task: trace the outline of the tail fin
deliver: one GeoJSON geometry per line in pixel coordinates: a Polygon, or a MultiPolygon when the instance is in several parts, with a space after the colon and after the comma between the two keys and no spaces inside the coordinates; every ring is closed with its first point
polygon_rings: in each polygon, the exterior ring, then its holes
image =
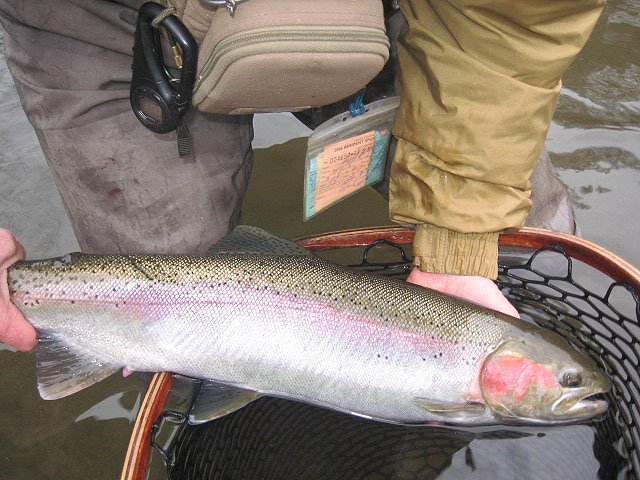
{"type": "Polygon", "coordinates": [[[56,334],[44,333],[40,336],[36,352],[38,387],[41,397],[46,400],[50,400],[62,398],[84,389],[104,379],[119,370],[120,366],[109,364],[91,354],[79,352],[67,345],[56,334]]]}

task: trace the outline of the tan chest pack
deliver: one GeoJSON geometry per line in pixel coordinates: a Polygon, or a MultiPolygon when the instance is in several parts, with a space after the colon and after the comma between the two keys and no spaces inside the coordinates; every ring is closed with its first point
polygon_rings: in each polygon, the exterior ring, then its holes
{"type": "Polygon", "coordinates": [[[246,0],[238,3],[232,15],[225,6],[214,8],[199,0],[171,0],[178,15],[199,43],[198,70],[192,103],[203,112],[237,114],[261,112],[296,111],[335,102],[357,92],[379,73],[389,57],[389,41],[385,31],[383,6],[381,0],[246,0]]]}

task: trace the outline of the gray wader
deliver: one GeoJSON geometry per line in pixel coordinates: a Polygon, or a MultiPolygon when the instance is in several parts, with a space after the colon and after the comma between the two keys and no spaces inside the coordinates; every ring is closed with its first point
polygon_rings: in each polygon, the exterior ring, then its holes
{"type": "Polygon", "coordinates": [[[193,143],[193,158],[186,161],[178,157],[175,133],[163,135],[154,134],[141,125],[132,113],[129,101],[133,38],[137,8],[144,2],[70,1],[0,0],[0,21],[5,30],[4,45],[7,62],[15,81],[22,105],[38,137],[82,250],[97,253],[203,253],[237,223],[253,160],[251,145],[253,134],[251,116],[225,116],[204,114],[193,109],[187,114],[186,121],[193,143]]]}

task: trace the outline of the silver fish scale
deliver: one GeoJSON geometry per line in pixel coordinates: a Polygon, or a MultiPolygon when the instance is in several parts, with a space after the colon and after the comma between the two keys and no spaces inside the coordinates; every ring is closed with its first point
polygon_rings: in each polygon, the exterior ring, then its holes
{"type": "Polygon", "coordinates": [[[10,290],[50,296],[51,287],[63,282],[69,285],[68,294],[82,290],[87,297],[89,284],[109,282],[123,285],[102,293],[101,301],[118,301],[133,288],[144,288],[154,284],[193,285],[192,299],[197,302],[205,285],[249,285],[257,290],[264,289],[332,302],[343,308],[347,308],[376,317],[390,328],[404,328],[424,333],[432,332],[442,339],[484,346],[492,345],[511,327],[522,329],[522,322],[516,323],[512,318],[406,282],[357,271],[310,256],[243,254],[224,254],[202,257],[152,255],[117,256],[100,256],[72,254],[69,259],[38,262],[24,262],[10,273],[10,290]]]}

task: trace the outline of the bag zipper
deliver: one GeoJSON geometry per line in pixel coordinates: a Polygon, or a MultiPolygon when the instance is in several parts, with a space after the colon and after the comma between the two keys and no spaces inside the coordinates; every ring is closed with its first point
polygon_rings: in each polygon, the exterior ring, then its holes
{"type": "Polygon", "coordinates": [[[262,53],[294,52],[343,53],[355,52],[370,53],[378,53],[387,60],[389,53],[389,41],[387,35],[379,29],[368,27],[352,27],[325,29],[321,27],[306,27],[276,27],[240,32],[226,38],[219,42],[198,75],[194,88],[193,103],[198,105],[215,86],[224,71],[237,60],[245,57],[262,53]],[[324,43],[323,48],[312,48],[314,42],[324,43]],[[270,48],[266,48],[269,44],[273,44],[270,48]]]}

